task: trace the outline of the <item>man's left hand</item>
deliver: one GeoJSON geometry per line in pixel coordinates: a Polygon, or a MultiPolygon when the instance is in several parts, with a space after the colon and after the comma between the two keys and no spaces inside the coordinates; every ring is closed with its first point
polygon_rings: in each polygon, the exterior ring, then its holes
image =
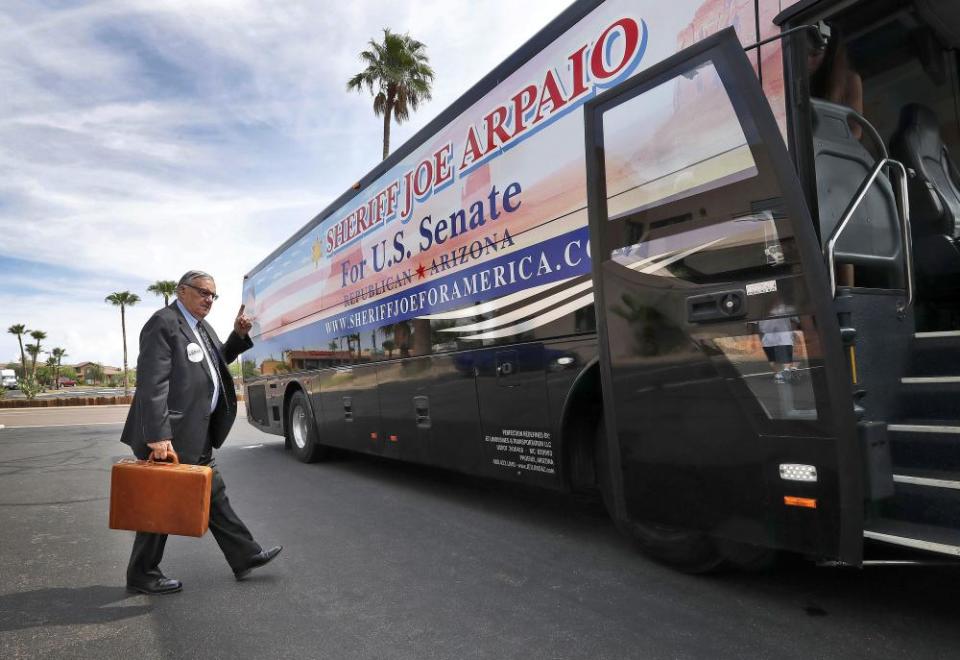
{"type": "Polygon", "coordinates": [[[242,304],[234,323],[234,331],[241,337],[246,338],[252,326],[252,320],[244,314],[245,308],[245,304],[242,304]]]}

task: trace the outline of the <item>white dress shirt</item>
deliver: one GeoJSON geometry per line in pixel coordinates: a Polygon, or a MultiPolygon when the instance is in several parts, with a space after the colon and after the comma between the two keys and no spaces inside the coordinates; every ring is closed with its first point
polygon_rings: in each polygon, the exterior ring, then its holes
{"type": "Polygon", "coordinates": [[[215,410],[218,402],[220,383],[220,378],[217,364],[213,361],[208,353],[204,342],[199,334],[198,326],[199,322],[186,308],[178,298],[176,303],[181,312],[184,316],[193,333],[197,343],[203,352],[209,369],[214,386],[210,408],[212,414],[215,410]]]}

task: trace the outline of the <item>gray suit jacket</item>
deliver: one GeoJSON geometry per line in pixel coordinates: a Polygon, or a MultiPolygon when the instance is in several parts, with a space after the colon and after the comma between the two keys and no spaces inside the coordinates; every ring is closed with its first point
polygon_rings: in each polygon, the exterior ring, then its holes
{"type": "Polygon", "coordinates": [[[254,345],[249,337],[243,338],[232,332],[224,345],[208,323],[201,321],[215,349],[217,364],[223,385],[215,411],[210,414],[210,403],[214,386],[206,359],[194,363],[187,358],[187,346],[198,341],[175,302],[153,314],[142,330],[140,336],[140,350],[137,362],[137,387],[121,437],[122,442],[130,446],[138,458],[145,459],[151,451],[146,443],[172,437],[173,447],[183,463],[196,463],[205,449],[208,434],[213,447],[218,449],[222,445],[236,417],[237,401],[233,381],[226,366],[240,354],[254,345]]]}

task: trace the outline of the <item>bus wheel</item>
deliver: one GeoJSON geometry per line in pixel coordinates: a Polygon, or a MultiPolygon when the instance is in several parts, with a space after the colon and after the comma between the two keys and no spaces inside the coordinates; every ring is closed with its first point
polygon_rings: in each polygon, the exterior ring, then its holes
{"type": "Polygon", "coordinates": [[[699,532],[648,523],[639,523],[630,521],[627,533],[638,545],[642,552],[663,563],[685,572],[693,574],[709,573],[729,569],[750,572],[759,572],[772,568],[778,559],[776,551],[769,548],[723,539],[713,538],[699,532]]]}
{"type": "Polygon", "coordinates": [[[629,532],[631,537],[645,554],[662,563],[687,573],[696,574],[710,573],[721,569],[726,562],[710,538],[700,533],[656,524],[629,522],[629,532]]]}
{"type": "Polygon", "coordinates": [[[659,562],[681,571],[694,574],[714,572],[725,564],[724,557],[710,538],[702,533],[655,524],[630,520],[624,515],[618,514],[615,504],[612,481],[611,467],[608,457],[605,424],[602,420],[598,426],[595,445],[596,449],[598,482],[604,504],[619,531],[636,543],[640,551],[659,562]]]}
{"type": "Polygon", "coordinates": [[[286,435],[289,446],[299,461],[307,463],[315,462],[325,457],[327,448],[320,444],[317,429],[305,395],[302,391],[296,391],[290,401],[286,429],[286,435]]]}

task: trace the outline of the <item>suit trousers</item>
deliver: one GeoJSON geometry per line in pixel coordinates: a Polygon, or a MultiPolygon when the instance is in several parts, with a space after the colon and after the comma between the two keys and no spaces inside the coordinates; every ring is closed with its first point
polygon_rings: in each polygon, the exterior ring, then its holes
{"type": "MultiPolygon", "coordinates": [[[[226,494],[224,482],[213,460],[201,458],[199,465],[209,465],[213,470],[209,527],[228,563],[235,572],[247,568],[250,559],[262,550],[261,546],[254,540],[251,533],[232,508],[226,494]]],[[[142,580],[161,576],[159,565],[162,559],[167,535],[142,532],[137,531],[127,570],[127,582],[142,580]]]]}

